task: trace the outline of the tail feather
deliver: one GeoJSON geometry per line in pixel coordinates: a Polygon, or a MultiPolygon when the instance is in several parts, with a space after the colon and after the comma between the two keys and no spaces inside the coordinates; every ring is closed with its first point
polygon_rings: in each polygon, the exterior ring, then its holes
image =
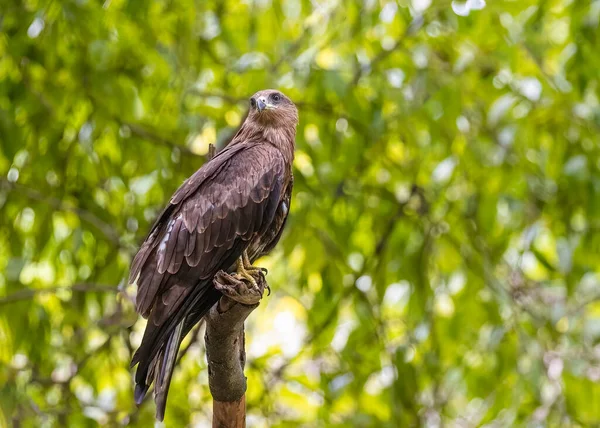
{"type": "Polygon", "coordinates": [[[144,367],[140,366],[136,372],[136,384],[134,396],[136,405],[141,405],[151,385],[154,378],[154,374],[158,358],[156,358],[151,361],[144,367]]]}
{"type": "Polygon", "coordinates": [[[162,358],[158,358],[159,364],[155,379],[155,387],[154,398],[156,406],[156,420],[163,421],[165,412],[167,397],[172,376],[174,370],[179,347],[181,343],[184,326],[186,319],[184,318],[175,328],[168,340],[162,353],[162,358]]]}
{"type": "Polygon", "coordinates": [[[170,382],[175,366],[177,355],[181,342],[191,329],[210,309],[220,299],[221,293],[212,287],[199,288],[195,296],[184,303],[178,310],[178,314],[163,325],[157,328],[152,326],[150,319],[140,347],[134,355],[131,366],[138,364],[135,377],[136,384],[134,396],[137,405],[141,404],[152,383],[155,382],[156,419],[163,421],[170,382]]]}

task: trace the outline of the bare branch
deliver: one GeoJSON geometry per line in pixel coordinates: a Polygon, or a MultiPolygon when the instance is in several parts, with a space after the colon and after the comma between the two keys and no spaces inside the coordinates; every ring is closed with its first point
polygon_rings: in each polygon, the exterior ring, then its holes
{"type": "Polygon", "coordinates": [[[244,394],[246,390],[246,379],[243,372],[245,364],[244,335],[244,322],[249,315],[258,305],[246,305],[240,304],[224,296],[219,303],[212,308],[206,318],[206,328],[205,339],[208,364],[209,384],[212,395],[215,401],[233,402],[239,400],[244,394]]]}
{"type": "Polygon", "coordinates": [[[253,310],[257,308],[263,293],[264,289],[268,287],[263,275],[256,278],[257,282],[253,287],[249,287],[247,281],[234,280],[231,276],[221,272],[214,280],[215,286],[222,291],[224,295],[205,317],[206,326],[205,339],[208,368],[209,386],[213,399],[213,427],[245,427],[245,394],[247,386],[244,370],[246,361],[244,327],[244,322],[253,310]]]}

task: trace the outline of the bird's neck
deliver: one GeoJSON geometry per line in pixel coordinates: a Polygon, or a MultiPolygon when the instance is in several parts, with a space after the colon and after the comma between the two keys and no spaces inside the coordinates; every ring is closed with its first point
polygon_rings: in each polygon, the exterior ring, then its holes
{"type": "Polygon", "coordinates": [[[270,144],[277,148],[282,154],[286,163],[291,166],[294,158],[296,127],[289,127],[253,126],[249,126],[245,123],[238,132],[230,144],[241,143],[247,141],[252,141],[270,144]]]}
{"type": "Polygon", "coordinates": [[[283,127],[277,128],[269,127],[265,127],[262,131],[264,140],[276,147],[282,154],[287,164],[291,165],[294,157],[295,144],[296,128],[294,127],[283,127]]]}

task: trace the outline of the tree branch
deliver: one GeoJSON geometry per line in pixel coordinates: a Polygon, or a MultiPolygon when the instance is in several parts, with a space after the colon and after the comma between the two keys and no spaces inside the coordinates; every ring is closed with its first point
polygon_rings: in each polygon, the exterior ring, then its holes
{"type": "Polygon", "coordinates": [[[217,275],[214,280],[215,286],[224,293],[219,302],[213,306],[204,319],[206,323],[205,341],[208,366],[209,387],[213,398],[213,427],[245,427],[245,394],[247,386],[244,370],[246,361],[244,327],[244,322],[253,310],[258,307],[263,291],[267,286],[264,276],[257,278],[257,289],[253,287],[246,288],[246,282],[233,280],[229,283],[223,280],[233,277],[217,275]],[[240,303],[241,300],[248,304],[240,303]]]}
{"type": "Polygon", "coordinates": [[[246,388],[246,379],[243,372],[245,364],[244,333],[244,322],[248,316],[258,305],[245,305],[237,303],[229,298],[224,296],[219,303],[212,308],[206,318],[206,328],[205,339],[208,364],[209,384],[212,396],[215,400],[232,402],[238,400],[244,395],[246,388]]]}

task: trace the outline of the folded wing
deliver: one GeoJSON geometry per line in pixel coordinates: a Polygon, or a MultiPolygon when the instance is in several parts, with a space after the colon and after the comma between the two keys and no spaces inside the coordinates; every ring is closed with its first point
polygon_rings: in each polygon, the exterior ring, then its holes
{"type": "Polygon", "coordinates": [[[188,313],[193,311],[195,319],[207,312],[221,295],[212,287],[212,277],[220,270],[229,268],[248,246],[250,241],[258,235],[268,233],[283,195],[285,176],[285,163],[279,151],[269,144],[239,143],[228,147],[207,163],[184,183],[173,196],[169,204],[159,217],[132,263],[130,282],[137,282],[138,292],[136,303],[137,311],[149,319],[141,345],[133,357],[132,365],[139,364],[136,374],[136,401],[145,394],[151,382],[156,362],[168,339],[188,313]]]}

